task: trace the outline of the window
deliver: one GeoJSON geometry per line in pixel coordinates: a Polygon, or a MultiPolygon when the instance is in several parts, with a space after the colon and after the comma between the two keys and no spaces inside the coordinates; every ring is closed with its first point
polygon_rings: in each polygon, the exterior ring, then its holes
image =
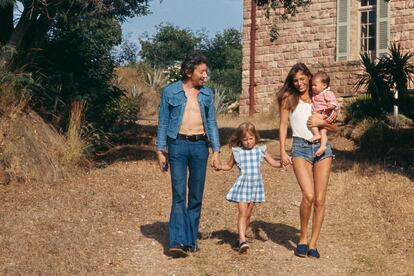
{"type": "Polygon", "coordinates": [[[376,30],[376,21],[377,17],[376,8],[376,0],[361,0],[360,19],[360,52],[369,54],[372,58],[376,58],[376,37],[377,39],[376,30]]]}
{"type": "Polygon", "coordinates": [[[337,0],[337,27],[336,50],[336,61],[358,60],[360,52],[369,54],[372,58],[379,57],[387,52],[389,36],[389,9],[387,0],[337,0]]]}

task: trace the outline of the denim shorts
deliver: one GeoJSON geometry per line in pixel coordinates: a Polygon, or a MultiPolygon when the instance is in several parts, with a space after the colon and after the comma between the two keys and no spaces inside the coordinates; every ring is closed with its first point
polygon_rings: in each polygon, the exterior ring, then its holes
{"type": "Polygon", "coordinates": [[[315,163],[324,159],[330,157],[334,158],[334,154],[333,154],[331,145],[328,142],[325,152],[320,156],[315,156],[316,151],[318,150],[320,146],[320,142],[319,140],[313,143],[308,141],[308,140],[298,137],[293,137],[292,152],[292,156],[293,158],[297,157],[301,157],[312,164],[316,164],[315,163]]]}

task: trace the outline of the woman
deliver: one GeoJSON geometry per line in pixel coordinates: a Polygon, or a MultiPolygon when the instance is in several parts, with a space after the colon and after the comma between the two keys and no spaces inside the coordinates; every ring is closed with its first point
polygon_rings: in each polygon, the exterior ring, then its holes
{"type": "Polygon", "coordinates": [[[329,144],[324,153],[316,157],[315,152],[320,148],[320,141],[309,142],[312,137],[311,127],[318,127],[325,128],[331,131],[335,131],[336,127],[328,124],[324,121],[316,117],[311,117],[312,113],[311,108],[311,81],[312,75],[304,63],[297,63],[290,70],[282,88],[278,93],[278,98],[280,117],[280,149],[281,159],[283,166],[293,164],[294,173],[302,192],[302,200],[300,206],[300,239],[294,254],[300,257],[310,257],[319,258],[320,255],[317,249],[317,241],[319,236],[324,215],[326,191],[330,173],[333,156],[331,147],[329,144]],[[293,133],[292,158],[287,154],[285,148],[285,144],[287,136],[288,122],[289,120],[293,133]],[[313,206],[312,231],[311,236],[309,241],[307,229],[312,210],[313,206]]]}

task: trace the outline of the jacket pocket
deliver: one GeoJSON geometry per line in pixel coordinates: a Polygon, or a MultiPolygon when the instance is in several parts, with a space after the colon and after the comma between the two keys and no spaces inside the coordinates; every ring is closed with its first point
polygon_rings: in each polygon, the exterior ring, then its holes
{"type": "Polygon", "coordinates": [[[171,118],[175,118],[179,117],[180,113],[182,109],[184,102],[179,100],[180,99],[172,98],[170,99],[168,99],[168,101],[170,113],[171,118]]]}

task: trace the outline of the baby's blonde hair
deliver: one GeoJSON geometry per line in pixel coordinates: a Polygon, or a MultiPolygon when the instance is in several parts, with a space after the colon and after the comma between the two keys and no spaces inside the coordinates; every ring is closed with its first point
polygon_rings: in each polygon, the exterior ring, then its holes
{"type": "Polygon", "coordinates": [[[330,79],[329,75],[326,72],[321,71],[317,72],[313,77],[313,80],[320,79],[320,81],[328,87],[330,84],[330,79]]]}

